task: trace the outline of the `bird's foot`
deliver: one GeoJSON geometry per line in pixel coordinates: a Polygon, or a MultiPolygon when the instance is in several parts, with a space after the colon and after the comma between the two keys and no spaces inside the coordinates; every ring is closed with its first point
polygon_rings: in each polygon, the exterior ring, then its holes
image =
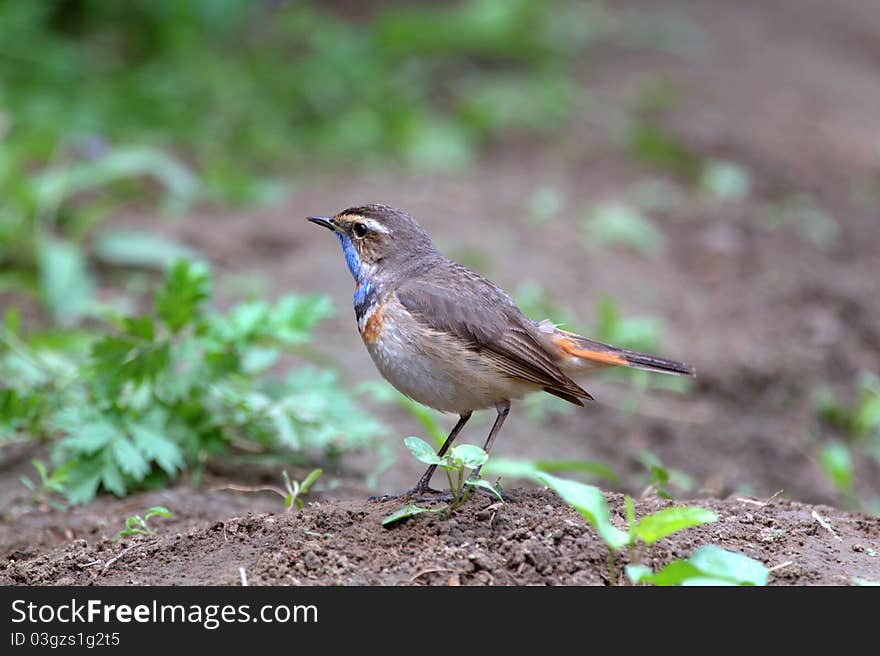
{"type": "Polygon", "coordinates": [[[378,495],[369,497],[369,501],[383,501],[401,499],[406,499],[417,502],[422,502],[441,501],[448,502],[453,500],[452,494],[448,491],[444,491],[436,490],[427,486],[418,485],[406,491],[395,495],[378,495]]]}

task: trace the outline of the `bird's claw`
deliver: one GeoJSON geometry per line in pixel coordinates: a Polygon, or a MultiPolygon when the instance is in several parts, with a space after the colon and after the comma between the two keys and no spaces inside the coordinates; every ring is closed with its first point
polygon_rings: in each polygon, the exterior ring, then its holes
{"type": "Polygon", "coordinates": [[[418,502],[445,501],[448,502],[454,498],[450,492],[437,490],[426,486],[424,487],[418,485],[400,494],[392,495],[388,494],[384,495],[377,495],[367,498],[371,501],[384,501],[400,499],[406,499],[418,502]],[[427,494],[432,496],[424,496],[427,494]]]}

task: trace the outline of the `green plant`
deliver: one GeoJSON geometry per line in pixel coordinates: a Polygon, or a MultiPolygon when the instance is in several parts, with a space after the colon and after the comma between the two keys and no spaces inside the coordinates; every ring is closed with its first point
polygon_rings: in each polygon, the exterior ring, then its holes
{"type": "Polygon", "coordinates": [[[0,291],[13,291],[37,298],[55,321],[65,325],[77,324],[83,317],[99,313],[95,292],[97,284],[93,263],[162,268],[175,256],[193,256],[193,251],[167,239],[138,232],[103,231],[99,229],[118,207],[154,181],[162,204],[168,209],[179,210],[190,205],[198,194],[199,184],[194,175],[174,158],[156,149],[119,147],[88,158],[75,155],[25,176],[20,172],[29,166],[22,152],[0,150],[0,216],[0,266],[0,291]]]}
{"type": "Polygon", "coordinates": [[[821,436],[817,449],[817,461],[823,473],[840,494],[845,503],[851,507],[865,506],[864,500],[860,499],[856,489],[856,457],[868,457],[880,463],[880,377],[870,372],[861,372],[855,383],[851,402],[842,401],[830,388],[820,388],[814,398],[815,414],[818,420],[813,431],[821,436]]]}
{"type": "Polygon", "coordinates": [[[54,498],[63,494],[64,486],[71,466],[58,468],[50,474],[47,467],[42,461],[34,459],[30,462],[38,474],[38,479],[36,483],[26,476],[21,476],[20,480],[23,485],[32,492],[31,500],[47,504],[56,510],[63,511],[68,507],[54,498]]]}
{"type": "Polygon", "coordinates": [[[670,499],[674,496],[670,490],[670,485],[683,492],[691,492],[696,484],[691,476],[678,469],[667,468],[656,454],[646,450],[643,450],[637,453],[635,457],[648,473],[648,480],[641,496],[645,497],[653,495],[666,499],[670,499]]]}
{"type": "Polygon", "coordinates": [[[404,440],[405,445],[418,460],[429,465],[435,465],[443,469],[447,477],[451,499],[450,503],[438,508],[427,508],[412,504],[407,504],[385,518],[382,523],[384,527],[416,515],[424,513],[437,513],[445,517],[464,504],[475,487],[487,490],[502,500],[501,494],[495,486],[486,480],[473,476],[476,470],[486,464],[489,456],[483,449],[475,445],[461,444],[453,447],[448,454],[440,458],[428,443],[416,437],[409,437],[404,440]]]}
{"type": "Polygon", "coordinates": [[[758,215],[758,221],[760,226],[768,230],[777,230],[787,228],[793,228],[796,234],[803,239],[823,248],[833,245],[836,241],[840,232],[840,227],[835,217],[820,207],[814,198],[805,194],[795,194],[774,203],[769,203],[762,207],[758,215]]]}
{"type": "Polygon", "coordinates": [[[166,508],[161,506],[156,506],[148,509],[143,517],[136,515],[127,518],[125,522],[125,527],[117,533],[114,540],[118,540],[124,537],[128,537],[134,535],[155,535],[155,530],[147,523],[154,517],[172,518],[174,514],[166,508]]]}
{"type": "Polygon", "coordinates": [[[86,502],[101,488],[121,496],[132,488],[159,483],[191,467],[197,478],[207,459],[243,450],[249,453],[320,453],[331,456],[364,446],[381,427],[354,404],[331,371],[302,367],[279,379],[268,374],[284,349],[306,355],[312,329],[331,311],[327,298],[289,295],[273,305],[262,301],[244,302],[221,314],[206,308],[212,282],[206,266],[180,261],[171,268],[156,295],[150,315],[110,315],[105,333],[84,336],[63,348],[18,334],[16,320],[7,316],[0,345],[0,433],[48,441],[53,464],[65,471],[61,489],[71,503],[86,502]]]}
{"type": "Polygon", "coordinates": [[[92,152],[107,143],[175,144],[196,162],[211,196],[241,202],[263,201],[278,195],[278,185],[268,174],[294,162],[400,159],[414,165],[441,167],[467,163],[476,147],[511,130],[548,132],[557,128],[576,109],[580,93],[570,70],[587,48],[609,30],[602,11],[593,3],[528,0],[463,0],[438,6],[400,6],[372,8],[352,20],[315,2],[257,4],[248,0],[195,0],[185,3],[159,0],[122,9],[92,0],[75,0],[62,4],[37,0],[26,3],[4,3],[0,9],[0,23],[7,27],[0,73],[4,107],[13,118],[8,137],[37,159],[48,159],[59,143],[73,135],[92,152]]]}
{"type": "Polygon", "coordinates": [[[820,389],[815,398],[816,411],[820,418],[842,433],[844,437],[854,442],[880,440],[880,377],[870,372],[862,372],[856,380],[854,398],[853,402],[848,404],[842,401],[828,388],[820,389]]]}
{"type": "Polygon", "coordinates": [[[306,495],[312,486],[324,472],[320,469],[314,469],[305,477],[301,483],[297,481],[291,481],[286,471],[282,471],[286,495],[284,499],[284,504],[288,512],[295,506],[300,510],[303,506],[302,496],[306,495]]]}
{"type": "Polygon", "coordinates": [[[609,579],[612,583],[616,580],[615,553],[628,547],[632,563],[638,564],[643,549],[661,539],[681,530],[718,520],[713,512],[701,508],[682,506],[667,508],[645,516],[637,521],[632,500],[627,496],[625,501],[627,530],[623,531],[612,523],[609,509],[604,496],[598,488],[586,484],[557,477],[540,470],[529,462],[496,459],[487,465],[486,470],[494,475],[528,479],[552,489],[567,503],[577,510],[596,531],[608,547],[609,579]]]}
{"type": "Polygon", "coordinates": [[[655,573],[648,567],[640,564],[629,565],[625,568],[626,574],[632,583],[649,583],[661,586],[697,586],[701,585],[716,586],[766,586],[769,574],[768,568],[761,563],[740,553],[728,551],[713,545],[700,546],[687,560],[674,560],[655,573]]]}
{"type": "Polygon", "coordinates": [[[606,247],[626,247],[646,255],[653,256],[661,254],[665,247],[666,238],[663,232],[635,206],[622,201],[598,204],[583,225],[582,243],[585,249],[592,251],[606,247]]]}

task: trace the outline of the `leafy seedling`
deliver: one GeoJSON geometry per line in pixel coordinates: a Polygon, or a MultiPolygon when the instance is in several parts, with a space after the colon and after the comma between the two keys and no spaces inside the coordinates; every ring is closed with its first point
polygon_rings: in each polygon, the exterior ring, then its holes
{"type": "Polygon", "coordinates": [[[416,437],[409,437],[404,440],[405,445],[418,460],[429,465],[435,465],[443,469],[446,474],[452,499],[449,503],[439,508],[426,508],[413,504],[406,505],[385,518],[382,522],[383,526],[388,526],[407,518],[427,512],[438,513],[445,517],[464,504],[474,488],[484,489],[503,500],[500,492],[495,485],[482,478],[475,477],[474,472],[488,462],[488,454],[481,448],[475,445],[463,444],[453,447],[450,452],[442,457],[438,456],[427,442],[416,437]]]}
{"type": "Polygon", "coordinates": [[[303,501],[301,497],[305,495],[322,474],[324,470],[318,469],[313,469],[301,483],[297,481],[291,481],[287,472],[282,472],[286,494],[284,501],[284,505],[289,513],[295,505],[297,509],[303,508],[303,501]]]}
{"type": "Polygon", "coordinates": [[[136,515],[127,518],[125,522],[125,528],[118,532],[114,539],[115,541],[125,537],[136,535],[155,535],[155,529],[148,525],[148,521],[154,517],[172,518],[173,514],[167,508],[160,506],[148,508],[143,517],[136,515]]]}
{"type": "Polygon", "coordinates": [[[603,493],[598,488],[586,484],[557,477],[537,469],[533,463],[510,460],[495,460],[486,467],[493,474],[515,478],[526,478],[552,489],[567,503],[577,510],[596,531],[608,547],[609,578],[612,582],[616,580],[614,554],[625,548],[630,548],[631,558],[638,558],[639,550],[681,530],[718,520],[715,513],[701,508],[685,506],[664,509],[646,516],[637,521],[632,500],[627,496],[625,503],[627,522],[627,531],[621,530],[612,523],[610,511],[603,493]]]}
{"type": "Polygon", "coordinates": [[[814,399],[817,421],[813,429],[823,437],[830,432],[833,439],[824,439],[818,448],[817,461],[824,475],[840,494],[844,503],[849,507],[866,509],[871,503],[859,498],[855,485],[855,463],[859,457],[868,457],[880,463],[880,377],[870,372],[863,372],[855,383],[851,402],[842,401],[830,388],[820,388],[814,399]]]}
{"type": "Polygon", "coordinates": [[[590,217],[584,222],[582,240],[584,248],[589,251],[604,247],[625,247],[645,255],[654,256],[661,254],[666,245],[666,236],[643,212],[633,205],[620,201],[618,202],[601,204],[595,207],[590,217]]]}
{"type": "Polygon", "coordinates": [[[761,563],[743,554],[729,551],[713,545],[704,545],[696,550],[687,560],[674,560],[654,574],[649,567],[638,564],[629,565],[625,569],[627,576],[632,583],[649,583],[661,586],[765,586],[769,576],[769,569],[761,563]]]}
{"type": "Polygon", "coordinates": [[[40,460],[34,459],[30,461],[38,476],[38,481],[34,482],[26,476],[21,476],[20,480],[22,484],[32,492],[31,500],[44,503],[56,510],[63,511],[67,509],[67,505],[58,501],[53,497],[63,495],[64,491],[64,485],[74,464],[70,463],[56,469],[50,474],[46,465],[40,460]]]}
{"type": "Polygon", "coordinates": [[[642,498],[654,495],[664,499],[672,499],[673,495],[670,490],[670,485],[686,492],[692,490],[695,485],[693,478],[687,474],[679,470],[666,467],[655,453],[645,450],[636,455],[636,459],[644,466],[648,473],[649,481],[641,494],[642,498]]]}

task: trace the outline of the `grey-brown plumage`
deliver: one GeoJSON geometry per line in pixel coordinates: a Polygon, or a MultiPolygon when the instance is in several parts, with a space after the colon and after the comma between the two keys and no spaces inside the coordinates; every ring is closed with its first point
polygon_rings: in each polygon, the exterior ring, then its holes
{"type": "Polygon", "coordinates": [[[540,343],[537,329],[534,323],[525,316],[505,292],[479,274],[444,258],[443,262],[437,262],[434,269],[416,278],[402,281],[397,289],[397,298],[411,314],[431,329],[446,332],[461,340],[471,349],[492,360],[503,374],[539,385],[542,389],[579,405],[583,405],[582,399],[593,399],[590,395],[564,373],[540,343]]]}
{"type": "MultiPolygon", "coordinates": [[[[526,317],[507,294],[484,277],[444,257],[436,249],[427,234],[406,212],[386,205],[373,204],[347,209],[332,217],[308,217],[311,221],[332,230],[340,241],[349,268],[356,281],[354,303],[359,332],[380,373],[400,391],[418,402],[440,410],[459,414],[460,419],[439,451],[442,457],[474,410],[495,407],[498,415],[484,447],[488,452],[508,413],[511,400],[541,389],[578,405],[593,398],[570,377],[572,373],[606,366],[631,366],[664,373],[694,374],[689,366],[655,356],[622,349],[559,329],[547,320],[536,322],[526,317]]],[[[425,492],[435,467],[431,466],[413,491],[425,492]]]]}

